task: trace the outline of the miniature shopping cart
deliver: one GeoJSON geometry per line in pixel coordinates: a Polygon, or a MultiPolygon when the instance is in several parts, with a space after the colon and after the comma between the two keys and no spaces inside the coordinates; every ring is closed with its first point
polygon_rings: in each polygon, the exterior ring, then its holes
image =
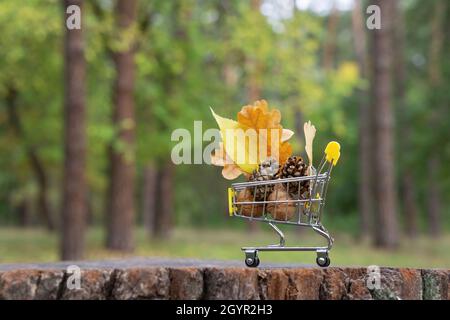
{"type": "Polygon", "coordinates": [[[242,247],[245,254],[245,264],[249,267],[257,267],[260,261],[257,251],[315,251],[317,255],[316,262],[321,267],[329,267],[330,261],[328,253],[332,247],[334,239],[330,235],[321,222],[322,214],[325,203],[327,189],[332,169],[336,164],[340,155],[340,145],[336,142],[330,142],[325,149],[325,153],[317,169],[311,166],[308,176],[262,181],[235,183],[228,189],[229,203],[229,215],[253,221],[258,221],[266,223],[277,233],[280,239],[278,244],[255,247],[242,247]],[[277,226],[282,224],[311,228],[327,240],[327,246],[287,246],[284,234],[277,226]],[[300,186],[307,186],[308,191],[304,194],[297,197],[286,196],[285,200],[275,196],[275,200],[264,197],[265,201],[256,201],[255,197],[249,201],[243,201],[239,199],[239,193],[248,190],[255,194],[256,187],[264,186],[265,190],[279,190],[275,185],[282,185],[289,195],[289,188],[293,188],[298,183],[297,189],[301,190],[300,186]],[[283,216],[283,210],[287,211],[283,216]]]}

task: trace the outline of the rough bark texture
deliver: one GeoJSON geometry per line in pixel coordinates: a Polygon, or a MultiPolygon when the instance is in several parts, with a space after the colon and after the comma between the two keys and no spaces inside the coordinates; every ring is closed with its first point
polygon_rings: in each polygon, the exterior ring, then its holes
{"type": "MultiPolygon", "coordinates": [[[[246,96],[247,94],[248,103],[251,104],[256,101],[262,99],[261,95],[262,93],[261,82],[261,78],[262,66],[260,61],[253,56],[250,55],[245,57],[245,67],[247,74],[247,89],[246,96]]],[[[261,5],[260,0],[251,0],[251,6],[255,14],[259,14],[260,6],[261,5]]]]}
{"type": "MultiPolygon", "coordinates": [[[[445,14],[447,6],[447,1],[436,1],[434,7],[434,13],[432,17],[432,26],[429,57],[429,66],[428,70],[431,87],[434,89],[430,98],[431,105],[434,107],[430,109],[429,127],[434,129],[442,116],[442,110],[448,106],[442,107],[442,102],[437,98],[436,91],[442,90],[442,51],[445,40],[445,14]]],[[[441,233],[441,215],[442,205],[441,192],[438,180],[441,163],[439,156],[440,149],[436,146],[431,146],[430,155],[428,161],[428,174],[429,178],[428,183],[427,212],[429,234],[433,237],[438,237],[441,233]]]]}
{"type": "MultiPolygon", "coordinates": [[[[254,57],[250,56],[245,56],[245,67],[247,75],[246,85],[247,87],[246,91],[247,99],[248,104],[252,104],[256,101],[262,99],[262,88],[261,81],[262,77],[261,73],[262,71],[262,67],[261,62],[254,57]]],[[[251,0],[251,5],[254,14],[260,14],[261,0],[251,0]]],[[[256,223],[256,221],[247,221],[248,231],[251,232],[256,232],[259,228],[259,224],[256,223]]]]}
{"type": "Polygon", "coordinates": [[[110,163],[111,177],[110,181],[107,217],[108,221],[107,236],[107,247],[114,250],[129,251],[133,250],[134,198],[134,184],[135,174],[134,151],[135,130],[134,107],[134,89],[135,67],[134,57],[135,45],[134,39],[130,39],[130,29],[135,24],[137,9],[137,0],[118,0],[116,10],[117,32],[124,47],[113,53],[113,58],[116,68],[116,76],[113,99],[114,103],[113,121],[118,131],[115,143],[110,149],[110,163]]]}
{"type": "Polygon", "coordinates": [[[328,21],[327,32],[327,36],[326,41],[324,46],[323,65],[324,69],[329,70],[333,69],[335,64],[337,45],[337,32],[339,20],[339,12],[335,3],[330,14],[328,21]]]}
{"type": "Polygon", "coordinates": [[[27,142],[27,135],[23,127],[18,108],[17,102],[19,97],[17,90],[13,87],[9,87],[6,99],[6,106],[8,114],[8,120],[10,125],[13,129],[18,138],[25,142],[25,149],[28,159],[29,165],[34,175],[38,185],[37,206],[38,214],[49,231],[53,231],[55,228],[55,224],[53,220],[49,204],[48,193],[48,182],[47,173],[43,163],[41,160],[35,147],[27,142]]]}
{"type": "Polygon", "coordinates": [[[294,113],[294,117],[295,127],[296,138],[299,142],[301,146],[305,146],[304,129],[304,125],[305,121],[304,116],[301,110],[301,106],[299,106],[295,109],[294,113]]]}
{"type": "Polygon", "coordinates": [[[25,197],[18,205],[16,209],[17,211],[18,220],[19,226],[25,228],[31,226],[32,222],[31,211],[31,207],[29,199],[29,197],[25,197]]]}
{"type": "Polygon", "coordinates": [[[155,266],[123,267],[110,268],[110,266],[101,267],[101,262],[94,268],[81,268],[81,288],[68,289],[67,283],[70,275],[60,266],[50,268],[2,269],[0,264],[0,299],[162,299],[255,299],[259,300],[278,299],[311,300],[317,299],[324,300],[377,299],[410,300],[433,299],[446,300],[450,298],[448,289],[450,270],[423,270],[403,268],[380,268],[380,285],[378,289],[369,290],[367,286],[368,274],[366,268],[285,268],[251,269],[242,267],[217,267],[209,266],[191,267],[175,266],[171,267],[155,266]]]}
{"type": "MultiPolygon", "coordinates": [[[[247,96],[249,104],[254,102],[261,99],[261,72],[262,67],[260,62],[256,58],[251,56],[247,56],[245,60],[245,66],[248,74],[247,77],[247,96]]],[[[261,0],[251,0],[251,6],[255,14],[260,14],[261,0]]]]}
{"type": "MultiPolygon", "coordinates": [[[[87,212],[85,170],[85,159],[86,155],[85,140],[85,69],[83,33],[83,28],[70,30],[66,28],[65,37],[65,70],[64,74],[65,84],[64,125],[64,158],[62,224],[61,259],[66,260],[74,260],[83,258],[84,244],[84,237],[87,212]]],[[[82,9],[83,0],[65,0],[64,5],[64,14],[66,8],[71,5],[77,5],[82,9]]]]}
{"type": "Polygon", "coordinates": [[[428,163],[428,172],[429,176],[428,181],[429,190],[428,188],[427,207],[428,227],[428,231],[431,237],[436,237],[440,236],[442,231],[441,224],[441,207],[442,209],[441,199],[440,188],[437,182],[440,164],[440,160],[439,160],[437,155],[433,155],[428,163]]]}
{"type": "Polygon", "coordinates": [[[375,215],[376,219],[375,238],[375,245],[386,248],[393,248],[397,246],[399,242],[398,224],[397,217],[394,159],[394,148],[393,144],[394,138],[394,122],[392,108],[391,85],[392,87],[392,44],[391,40],[392,24],[393,23],[391,14],[393,2],[389,0],[371,1],[380,7],[382,16],[380,29],[371,30],[373,37],[373,82],[372,84],[374,92],[373,111],[374,131],[374,171],[376,179],[374,182],[375,190],[375,215]]]}
{"type": "MultiPolygon", "coordinates": [[[[362,238],[366,238],[370,235],[373,215],[372,209],[373,207],[373,201],[372,182],[373,178],[372,173],[373,164],[372,157],[372,133],[370,111],[367,96],[367,90],[362,89],[358,89],[359,111],[359,195],[360,234],[362,238]]],[[[352,26],[355,52],[360,72],[360,75],[363,79],[368,77],[367,48],[365,34],[365,28],[360,1],[355,1],[352,13],[352,26]]]]}
{"type": "Polygon", "coordinates": [[[175,168],[173,163],[169,160],[167,160],[165,165],[160,169],[158,176],[158,180],[159,184],[157,200],[156,205],[156,213],[154,223],[154,227],[153,234],[157,237],[162,238],[169,237],[172,225],[173,205],[173,194],[175,186],[173,185],[174,179],[175,168]]]}
{"type": "Polygon", "coordinates": [[[156,212],[157,183],[158,173],[156,169],[153,165],[147,165],[145,169],[144,168],[142,195],[142,213],[143,223],[149,235],[153,235],[156,212]]]}
{"type": "Polygon", "coordinates": [[[399,155],[402,161],[402,170],[400,182],[400,195],[405,223],[405,230],[407,235],[414,238],[418,235],[417,216],[417,203],[414,179],[411,167],[406,156],[411,147],[410,136],[411,135],[409,121],[404,117],[407,115],[406,96],[406,89],[405,87],[407,78],[406,71],[406,65],[404,47],[405,36],[403,11],[400,7],[400,2],[393,2],[392,13],[395,23],[393,38],[394,60],[395,100],[396,100],[400,127],[398,131],[398,136],[397,143],[400,151],[399,155]]]}

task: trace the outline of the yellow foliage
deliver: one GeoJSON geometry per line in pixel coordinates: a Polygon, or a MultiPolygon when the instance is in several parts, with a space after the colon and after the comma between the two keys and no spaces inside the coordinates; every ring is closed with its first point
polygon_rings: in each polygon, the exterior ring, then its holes
{"type": "Polygon", "coordinates": [[[359,71],[358,67],[355,63],[351,62],[343,62],[339,67],[337,71],[337,77],[341,82],[351,84],[355,84],[359,78],[359,71]]]}
{"type": "Polygon", "coordinates": [[[261,156],[274,157],[281,163],[285,162],[292,153],[292,148],[290,144],[287,140],[293,135],[292,131],[284,129],[281,124],[281,112],[277,109],[269,110],[268,103],[264,100],[260,100],[251,105],[244,106],[237,114],[238,121],[225,118],[219,116],[211,109],[213,115],[221,130],[222,144],[218,154],[213,155],[213,164],[224,166],[222,173],[225,178],[229,179],[233,179],[239,176],[238,169],[245,173],[250,173],[257,168],[258,164],[265,159],[261,159],[261,156]],[[228,159],[234,163],[234,166],[228,162],[221,161],[217,158],[228,159]],[[260,147],[265,147],[267,150],[259,150],[260,147]],[[272,147],[272,140],[277,143],[272,147]],[[228,141],[231,137],[234,141],[228,141]],[[237,131],[241,129],[243,133],[237,131]]]}

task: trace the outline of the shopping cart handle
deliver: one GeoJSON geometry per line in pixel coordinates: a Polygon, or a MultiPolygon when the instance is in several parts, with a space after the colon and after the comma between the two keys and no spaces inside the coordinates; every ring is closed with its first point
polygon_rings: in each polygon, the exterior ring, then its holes
{"type": "Polygon", "coordinates": [[[335,141],[330,141],[332,142],[329,142],[325,150],[326,160],[334,165],[336,165],[339,159],[340,155],[340,145],[339,143],[335,141]]]}
{"type": "Polygon", "coordinates": [[[228,204],[229,216],[233,216],[234,211],[233,200],[234,194],[234,190],[232,188],[228,188],[228,204]]]}

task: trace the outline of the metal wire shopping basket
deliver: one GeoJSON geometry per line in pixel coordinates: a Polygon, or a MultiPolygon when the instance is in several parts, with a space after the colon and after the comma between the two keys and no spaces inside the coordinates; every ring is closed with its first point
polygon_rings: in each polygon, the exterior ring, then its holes
{"type": "Polygon", "coordinates": [[[262,181],[235,183],[228,189],[229,207],[229,215],[253,221],[268,223],[278,235],[280,239],[278,244],[265,246],[251,247],[243,247],[242,249],[245,253],[245,264],[249,267],[257,267],[260,261],[257,251],[315,251],[317,256],[316,261],[319,266],[326,267],[330,265],[329,251],[332,247],[334,241],[321,222],[322,214],[325,203],[327,189],[332,169],[336,164],[340,155],[340,147],[338,143],[333,141],[328,144],[323,157],[317,169],[312,167],[308,176],[262,181]],[[276,226],[281,224],[312,228],[316,232],[327,240],[327,246],[286,246],[285,234],[276,226]],[[263,187],[265,196],[271,190],[276,196],[264,197],[264,201],[256,201],[256,197],[243,201],[239,195],[248,191],[255,196],[257,187],[263,187]],[[290,196],[289,187],[299,191],[297,196],[290,196]],[[306,185],[307,192],[300,194],[300,190],[305,190],[306,185]]]}

